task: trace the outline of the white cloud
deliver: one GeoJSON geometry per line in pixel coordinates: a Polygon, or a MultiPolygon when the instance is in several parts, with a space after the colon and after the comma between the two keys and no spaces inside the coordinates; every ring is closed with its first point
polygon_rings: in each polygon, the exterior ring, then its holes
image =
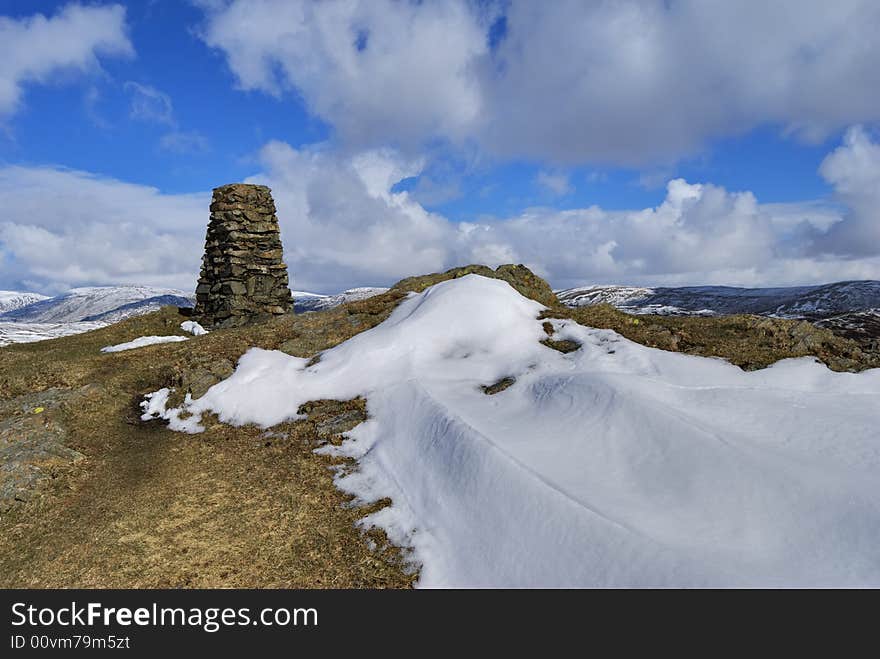
{"type": "Polygon", "coordinates": [[[487,50],[484,29],[464,1],[416,3],[380,0],[315,3],[284,0],[238,0],[210,11],[201,33],[205,43],[224,52],[241,88],[278,95],[290,88],[298,89],[313,112],[328,121],[348,140],[356,144],[414,144],[434,136],[463,136],[476,119],[481,107],[480,88],[472,67],[487,50]]]}
{"type": "Polygon", "coordinates": [[[268,184],[272,188],[282,230],[286,260],[291,270],[292,285],[298,289],[332,291],[359,284],[381,284],[419,272],[440,270],[450,262],[450,244],[454,238],[454,230],[445,218],[428,212],[412,200],[407,192],[390,192],[395,183],[420,172],[421,162],[404,159],[390,150],[369,151],[350,157],[318,148],[296,150],[283,142],[271,142],[262,149],[261,160],[266,172],[251,180],[268,184]]]}
{"type": "Polygon", "coordinates": [[[210,148],[208,139],[203,135],[197,131],[182,131],[176,130],[161,136],[159,144],[160,148],[167,151],[184,154],[206,152],[210,148]]]}
{"type": "Polygon", "coordinates": [[[173,102],[170,95],[152,86],[131,81],[127,81],[124,85],[125,90],[130,96],[130,105],[129,116],[133,119],[163,125],[171,129],[159,139],[159,148],[165,151],[181,154],[190,154],[208,151],[210,147],[208,139],[202,134],[195,130],[181,130],[175,116],[173,102]]]}
{"type": "Polygon", "coordinates": [[[223,52],[241,87],[279,95],[294,87],[314,113],[332,124],[346,140],[357,145],[413,144],[443,138],[459,143],[477,143],[496,156],[532,158],[560,163],[665,164],[697,150],[713,138],[732,135],[769,122],[797,138],[815,140],[851,124],[880,120],[880,4],[873,0],[798,0],[725,2],[720,0],[661,0],[605,2],[515,0],[496,4],[456,2],[395,3],[380,0],[310,3],[287,0],[238,0],[207,6],[202,39],[223,52]],[[489,25],[502,8],[506,16],[504,36],[493,51],[487,45],[489,25]]]}
{"type": "Polygon", "coordinates": [[[29,83],[45,83],[58,73],[69,71],[86,72],[99,69],[98,55],[132,56],[134,51],[126,33],[125,8],[119,5],[91,6],[73,3],[66,6],[50,17],[38,14],[17,20],[0,15],[0,115],[12,115],[21,105],[24,84],[29,83]]]}
{"type": "Polygon", "coordinates": [[[846,134],[843,144],[825,158],[820,167],[820,173],[834,188],[837,197],[848,210],[843,220],[835,225],[824,235],[817,240],[817,251],[831,252],[842,255],[854,256],[880,253],[880,144],[873,142],[862,127],[853,127],[846,134]]]}
{"type": "Polygon", "coordinates": [[[142,84],[132,81],[127,81],[124,85],[124,89],[130,96],[130,118],[143,121],[171,125],[175,124],[172,100],[169,95],[149,85],[142,84]]]}
{"type": "Polygon", "coordinates": [[[4,213],[0,221],[0,276],[8,285],[27,280],[43,290],[54,291],[75,285],[124,283],[166,285],[192,290],[199,268],[208,214],[209,194],[165,195],[153,188],[121,182],[71,170],[11,166],[0,169],[0,195],[4,200],[4,213]]]}
{"type": "Polygon", "coordinates": [[[555,173],[547,172],[542,170],[537,173],[536,180],[537,184],[556,196],[564,196],[572,192],[573,188],[567,175],[559,172],[555,173]]]}
{"type": "MultiPolygon", "coordinates": [[[[248,180],[272,186],[293,287],[327,293],[358,285],[383,285],[408,276],[474,262],[493,265],[522,261],[558,287],[594,282],[659,285],[714,284],[767,286],[826,282],[844,279],[880,278],[880,243],[877,239],[878,146],[862,129],[853,129],[823,163],[822,172],[837,189],[839,206],[812,200],[786,204],[761,204],[750,191],[732,192],[708,183],[694,184],[678,179],[668,182],[665,197],[655,208],[609,211],[596,206],[571,210],[529,209],[511,218],[458,224],[427,210],[407,191],[394,192],[396,182],[420,174],[424,162],[385,148],[346,154],[325,144],[296,149],[282,142],[268,142],[259,153],[262,172],[248,180]]],[[[130,282],[194,288],[208,216],[209,194],[163,195],[154,189],[67,170],[8,167],[0,169],[0,196],[4,201],[4,215],[0,222],[0,287],[33,280],[45,291],[71,285],[130,282]]]]}

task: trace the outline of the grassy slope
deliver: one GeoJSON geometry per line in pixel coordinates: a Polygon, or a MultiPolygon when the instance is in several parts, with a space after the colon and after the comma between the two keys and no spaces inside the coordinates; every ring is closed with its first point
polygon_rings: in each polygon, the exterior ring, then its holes
{"type": "MultiPolygon", "coordinates": [[[[525,295],[553,304],[549,287],[525,269],[509,267],[495,271],[475,266],[405,281],[385,294],[323,313],[284,317],[258,326],[218,331],[189,341],[103,355],[99,348],[150,334],[174,334],[183,317],[170,308],[87,334],[0,349],[0,400],[55,388],[86,388],[74,403],[46,410],[43,423],[62,425],[67,432],[67,445],[87,456],[73,470],[59,470],[42,495],[0,517],[0,586],[5,587],[407,587],[415,577],[403,568],[400,553],[375,532],[366,539],[354,525],[367,511],[348,507],[346,498],[332,486],[331,459],[313,454],[320,430],[340,410],[315,405],[307,421],[275,427],[271,437],[254,427],[233,428],[214,422],[203,434],[191,436],[169,432],[160,422],[140,423],[138,405],[144,393],[192,381],[188,374],[226,361],[233,363],[250,345],[283,350],[301,357],[309,357],[383,321],[407,292],[474,271],[506,279],[525,295]],[[367,540],[374,540],[381,549],[371,552],[367,540]]],[[[740,316],[725,319],[632,317],[607,307],[568,310],[554,305],[545,316],[571,318],[588,325],[615,329],[631,339],[660,348],[726,357],[745,368],[758,368],[785,357],[816,353],[835,368],[878,366],[877,356],[860,353],[855,343],[793,323],[740,316]]],[[[342,407],[362,414],[363,401],[354,401],[342,407]]]]}
{"type": "MultiPolygon", "coordinates": [[[[288,318],[264,326],[219,332],[188,341],[102,356],[100,347],[151,334],[173,334],[182,319],[173,308],[86,334],[0,349],[0,397],[7,398],[50,387],[74,387],[97,382],[76,404],[45,412],[45,422],[61,424],[67,431],[67,444],[88,457],[69,473],[59,473],[39,498],[0,517],[0,587],[407,587],[411,582],[396,550],[371,551],[353,523],[366,512],[346,506],[347,499],[332,486],[331,460],[314,454],[316,418],[273,429],[284,436],[266,437],[254,427],[234,428],[214,423],[204,434],[189,436],[170,432],[159,423],[140,423],[137,405],[143,394],[176,382],[181,371],[194,361],[230,358],[234,361],[250,344],[273,348],[293,338],[303,353],[315,352],[381,319],[393,304],[388,300],[374,307],[380,314],[327,313],[322,319],[288,318]]],[[[371,539],[383,546],[383,539],[374,533],[371,539]]]]}

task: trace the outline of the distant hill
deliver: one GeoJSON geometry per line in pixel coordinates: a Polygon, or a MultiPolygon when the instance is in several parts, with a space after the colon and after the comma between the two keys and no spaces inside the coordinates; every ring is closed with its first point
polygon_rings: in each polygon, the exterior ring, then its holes
{"type": "Polygon", "coordinates": [[[132,316],[154,311],[165,305],[172,305],[190,307],[194,305],[194,297],[179,290],[144,286],[107,286],[75,288],[61,295],[49,298],[42,297],[28,304],[0,313],[0,322],[52,323],[66,323],[87,321],[114,322],[132,316]]]}
{"type": "Polygon", "coordinates": [[[15,310],[42,300],[48,299],[47,296],[28,292],[6,291],[0,291],[0,314],[15,310]]]}
{"type": "Polygon", "coordinates": [[[386,292],[388,288],[372,287],[351,288],[339,294],[329,295],[323,295],[300,291],[293,291],[294,304],[295,312],[299,313],[319,311],[324,311],[348,302],[364,299],[386,292]]]}
{"type": "Polygon", "coordinates": [[[564,305],[573,307],[607,303],[629,313],[669,315],[725,315],[743,313],[815,320],[845,313],[880,309],[880,280],[840,282],[813,286],[773,288],[747,288],[716,286],[642,288],[622,286],[586,286],[557,291],[557,296],[564,305]]]}

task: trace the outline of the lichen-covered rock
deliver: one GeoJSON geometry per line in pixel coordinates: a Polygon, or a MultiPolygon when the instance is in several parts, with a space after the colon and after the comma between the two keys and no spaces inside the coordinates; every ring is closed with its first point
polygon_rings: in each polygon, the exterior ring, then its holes
{"type": "Polygon", "coordinates": [[[57,411],[67,405],[76,404],[94,391],[94,387],[85,386],[77,390],[67,390],[54,388],[33,394],[27,394],[0,402],[0,515],[38,496],[44,484],[84,459],[84,455],[66,446],[67,430],[59,424],[57,411]]]}
{"type": "Polygon", "coordinates": [[[222,327],[238,326],[291,312],[293,303],[288,284],[287,266],[282,259],[282,247],[274,202],[269,187],[249,184],[230,184],[214,189],[201,273],[196,291],[196,304],[193,315],[203,326],[222,327]]]}
{"type": "Polygon", "coordinates": [[[194,399],[200,398],[214,385],[230,376],[234,371],[234,363],[227,359],[213,357],[209,359],[200,359],[193,363],[179,368],[175,381],[175,388],[180,390],[184,394],[188,393],[194,399]]]}

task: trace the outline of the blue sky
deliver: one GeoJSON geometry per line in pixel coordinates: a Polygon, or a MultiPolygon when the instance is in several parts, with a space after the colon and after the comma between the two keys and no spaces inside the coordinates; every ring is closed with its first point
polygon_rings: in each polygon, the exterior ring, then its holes
{"type": "Polygon", "coordinates": [[[305,3],[276,1],[79,3],[0,1],[0,35],[7,31],[0,69],[0,193],[13,198],[0,225],[0,287],[57,291],[70,286],[130,282],[190,288],[198,267],[210,188],[235,180],[261,180],[274,188],[295,287],[329,291],[346,286],[389,283],[400,277],[480,259],[494,265],[507,259],[526,262],[559,286],[584,282],[782,284],[880,276],[878,252],[864,246],[879,235],[876,201],[880,166],[875,128],[880,117],[879,12],[875,3],[781,3],[772,11],[747,1],[736,12],[724,3],[666,3],[392,2],[305,3]],[[119,250],[117,262],[101,262],[106,251],[119,250]]]}

